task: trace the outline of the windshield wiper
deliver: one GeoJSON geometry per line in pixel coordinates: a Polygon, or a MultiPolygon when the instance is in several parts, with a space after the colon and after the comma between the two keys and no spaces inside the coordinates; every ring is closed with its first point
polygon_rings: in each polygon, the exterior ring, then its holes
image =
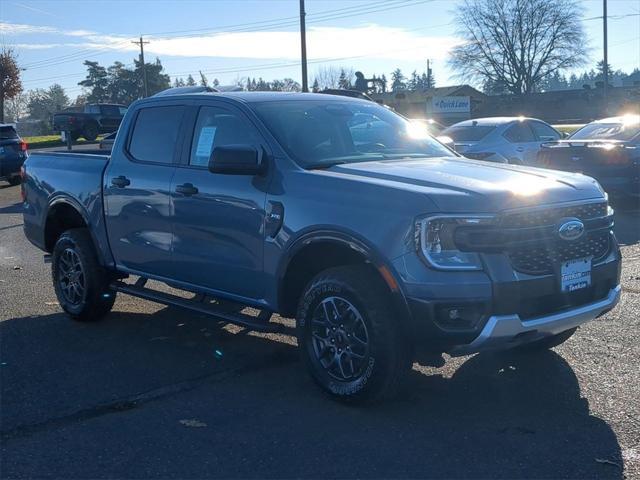
{"type": "Polygon", "coordinates": [[[310,170],[322,169],[326,169],[336,165],[344,164],[348,162],[341,160],[336,160],[334,161],[326,161],[309,164],[305,166],[305,169],[310,170]]]}

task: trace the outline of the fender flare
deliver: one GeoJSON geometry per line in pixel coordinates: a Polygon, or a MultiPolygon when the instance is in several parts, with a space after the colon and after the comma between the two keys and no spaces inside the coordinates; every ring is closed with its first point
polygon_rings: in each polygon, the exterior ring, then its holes
{"type": "Polygon", "coordinates": [[[337,230],[333,228],[318,227],[304,231],[285,248],[278,269],[276,277],[278,284],[278,299],[284,290],[284,283],[285,275],[292,260],[302,249],[314,243],[329,242],[338,244],[350,248],[361,255],[378,270],[385,283],[389,288],[394,306],[406,322],[405,327],[409,326],[412,320],[411,311],[395,270],[381,254],[363,238],[354,232],[337,230]]]}
{"type": "Polygon", "coordinates": [[[45,234],[46,232],[47,223],[51,210],[57,206],[64,204],[72,208],[80,215],[84,222],[91,237],[99,264],[105,267],[105,260],[103,252],[98,247],[99,243],[95,237],[95,233],[91,225],[90,219],[85,207],[76,199],[67,195],[58,195],[53,197],[49,200],[47,208],[45,212],[43,225],[45,234]]]}

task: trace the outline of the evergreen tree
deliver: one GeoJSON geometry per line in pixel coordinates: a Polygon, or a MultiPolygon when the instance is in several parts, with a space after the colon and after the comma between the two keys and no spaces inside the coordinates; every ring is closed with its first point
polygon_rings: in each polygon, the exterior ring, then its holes
{"type": "Polygon", "coordinates": [[[398,68],[392,72],[391,77],[392,83],[391,90],[395,92],[403,90],[406,90],[407,86],[405,81],[406,79],[401,70],[398,68]]]}

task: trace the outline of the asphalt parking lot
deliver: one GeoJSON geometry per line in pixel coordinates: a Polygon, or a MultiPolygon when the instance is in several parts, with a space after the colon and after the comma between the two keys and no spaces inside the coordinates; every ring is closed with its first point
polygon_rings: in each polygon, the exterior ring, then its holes
{"type": "Polygon", "coordinates": [[[283,477],[442,478],[640,478],[640,212],[618,211],[616,232],[623,246],[623,296],[619,308],[584,327],[565,345],[535,356],[481,355],[449,360],[441,370],[415,365],[409,388],[399,400],[362,409],[340,405],[322,396],[303,371],[291,336],[258,334],[218,325],[211,319],[121,295],[112,314],[100,323],[78,324],[62,315],[51,286],[49,266],[23,236],[19,188],[0,183],[0,282],[1,478],[124,478],[283,477]]]}

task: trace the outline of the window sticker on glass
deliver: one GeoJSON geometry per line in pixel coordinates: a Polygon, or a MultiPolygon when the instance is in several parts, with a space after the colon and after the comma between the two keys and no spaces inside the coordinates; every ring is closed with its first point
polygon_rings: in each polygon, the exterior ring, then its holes
{"type": "Polygon", "coordinates": [[[209,158],[211,154],[216,131],[217,127],[213,126],[203,127],[200,132],[197,145],[196,154],[197,157],[204,157],[209,158]]]}

